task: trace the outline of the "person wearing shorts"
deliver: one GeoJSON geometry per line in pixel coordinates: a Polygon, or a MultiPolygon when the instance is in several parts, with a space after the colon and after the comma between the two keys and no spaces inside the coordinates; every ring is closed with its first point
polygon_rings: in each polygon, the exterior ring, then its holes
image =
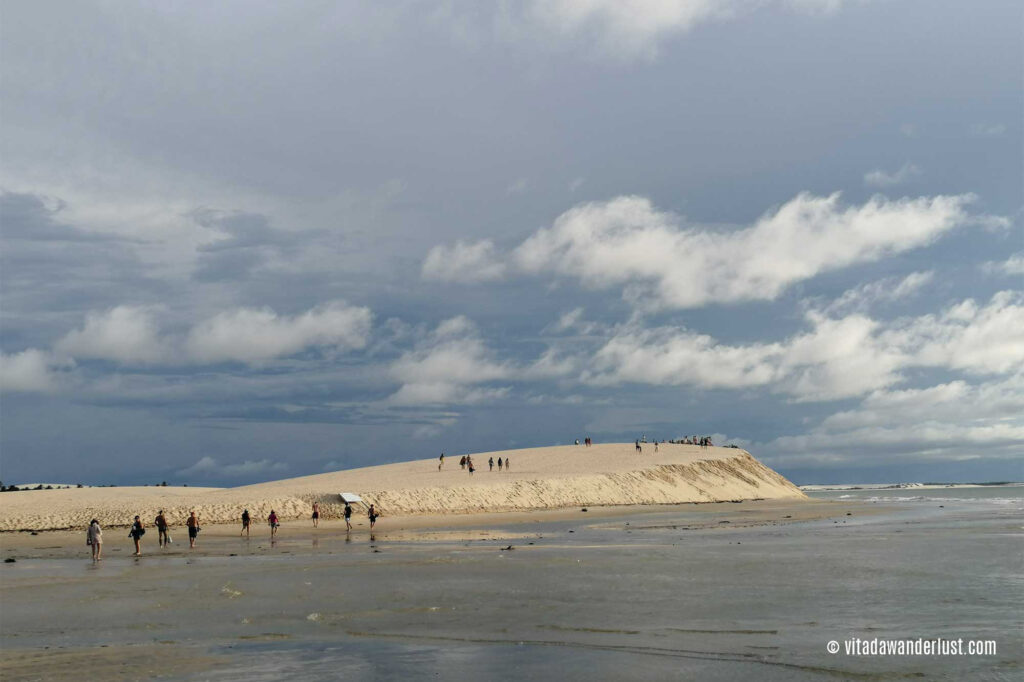
{"type": "Polygon", "coordinates": [[[188,530],[190,548],[194,548],[197,536],[200,529],[199,520],[195,512],[193,510],[186,522],[188,530]]]}
{"type": "Polygon", "coordinates": [[[352,511],[350,504],[346,501],[344,511],[344,517],[347,531],[351,531],[352,527],[351,521],[352,511]]]}
{"type": "Polygon", "coordinates": [[[160,510],[154,522],[158,530],[158,543],[161,548],[169,544],[168,524],[163,510],[160,510]]]}
{"type": "Polygon", "coordinates": [[[314,502],[312,506],[312,519],[314,528],[318,527],[318,520],[320,516],[319,507],[319,502],[314,502]]]}
{"type": "Polygon", "coordinates": [[[133,539],[135,550],[134,556],[141,556],[141,548],[140,541],[145,532],[145,529],[138,515],[136,515],[130,531],[129,536],[133,539]]]}
{"type": "Polygon", "coordinates": [[[275,511],[273,509],[268,517],[268,523],[271,529],[271,537],[272,539],[276,537],[276,533],[279,526],[279,521],[275,511]]]}
{"type": "Polygon", "coordinates": [[[368,511],[368,516],[370,523],[371,531],[374,527],[375,523],[377,519],[380,515],[378,511],[376,510],[375,505],[371,504],[368,511]]]}
{"type": "Polygon", "coordinates": [[[244,533],[248,537],[249,535],[251,518],[249,513],[247,509],[244,509],[241,517],[242,525],[242,531],[240,532],[240,536],[244,533]]]}

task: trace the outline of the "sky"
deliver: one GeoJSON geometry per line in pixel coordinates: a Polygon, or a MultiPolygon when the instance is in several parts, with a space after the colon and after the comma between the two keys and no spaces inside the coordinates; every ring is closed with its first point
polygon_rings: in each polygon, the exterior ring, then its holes
{"type": "Polygon", "coordinates": [[[508,2],[74,2],[5,3],[0,14],[0,479],[7,483],[235,485],[417,458],[556,444],[712,435],[717,444],[738,444],[797,483],[1024,480],[1024,45],[1021,4],[1007,0],[560,0],[508,2]]]}

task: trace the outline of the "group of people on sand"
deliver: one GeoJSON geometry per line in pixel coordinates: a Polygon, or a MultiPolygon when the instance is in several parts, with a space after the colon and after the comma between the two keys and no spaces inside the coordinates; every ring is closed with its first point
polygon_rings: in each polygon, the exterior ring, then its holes
{"type": "MultiPolygon", "coordinates": [[[[459,464],[462,470],[468,470],[469,474],[473,474],[476,470],[475,465],[470,455],[465,455],[460,457],[459,464]]],[[[506,458],[498,457],[496,462],[499,472],[503,470],[510,471],[510,458],[506,458]]],[[[445,458],[445,453],[441,452],[439,459],[438,472],[443,469],[445,458]]],[[[489,471],[493,471],[495,464],[495,458],[491,456],[488,460],[489,471]]]]}
{"type": "Polygon", "coordinates": [[[713,447],[711,436],[698,436],[694,436],[688,437],[678,440],[668,442],[676,444],[691,445],[696,445],[702,447],[713,447]]]}
{"type": "MultiPolygon", "coordinates": [[[[496,463],[499,472],[503,470],[510,471],[510,458],[506,458],[498,457],[496,461],[493,456],[488,458],[488,466],[490,471],[493,471],[496,463]]],[[[471,455],[460,456],[459,465],[462,470],[467,470],[471,475],[475,473],[476,468],[471,455]]],[[[442,452],[439,457],[438,472],[443,469],[446,454],[442,452]]]]}
{"type": "MultiPolygon", "coordinates": [[[[647,443],[645,435],[644,437],[635,441],[635,448],[637,453],[642,454],[643,450],[642,446],[647,443]]],[[[653,441],[654,452],[659,452],[659,443],[658,439],[653,441]]]]}
{"type": "MultiPolygon", "coordinates": [[[[587,447],[590,447],[592,444],[592,439],[589,437],[585,437],[583,444],[587,447]]],[[[575,445],[580,445],[580,443],[579,439],[575,439],[575,445]]]]}
{"type": "MultiPolygon", "coordinates": [[[[91,547],[93,561],[101,561],[103,540],[102,528],[97,519],[93,518],[90,522],[86,532],[86,544],[91,547]]],[[[160,510],[154,520],[154,524],[158,530],[158,541],[160,546],[164,547],[172,544],[173,540],[170,534],[170,525],[163,510],[160,510]]],[[[141,556],[141,540],[146,532],[146,527],[138,514],[133,519],[128,535],[132,539],[135,551],[133,556],[141,556]]],[[[198,534],[201,529],[198,516],[195,511],[191,511],[185,522],[188,531],[190,548],[194,548],[198,534]]]]}
{"type": "MultiPolygon", "coordinates": [[[[493,471],[496,463],[499,472],[503,470],[510,471],[510,457],[503,458],[499,456],[496,461],[493,456],[488,459],[489,471],[493,471]]],[[[466,470],[472,475],[476,470],[475,465],[470,455],[465,455],[460,458],[459,464],[461,469],[466,470]]],[[[441,465],[439,465],[439,471],[443,464],[444,452],[441,455],[441,465]]]]}
{"type": "MultiPolygon", "coordinates": [[[[97,519],[93,518],[86,531],[86,542],[91,548],[93,561],[101,561],[103,540],[102,529],[97,519]]],[[[170,531],[170,524],[163,510],[160,510],[154,520],[154,525],[158,531],[158,542],[160,547],[169,546],[173,541],[170,531]]],[[[141,540],[146,532],[146,527],[139,515],[135,515],[128,534],[133,540],[135,552],[132,556],[141,556],[141,540]]],[[[185,522],[188,532],[190,548],[194,548],[201,527],[196,511],[191,511],[185,522]]],[[[276,538],[280,524],[280,520],[275,510],[271,510],[267,518],[272,540],[276,538]]],[[[249,537],[252,518],[248,509],[244,509],[241,516],[242,530],[240,534],[249,537]]],[[[368,511],[370,529],[374,528],[376,521],[381,515],[375,504],[370,504],[368,511]]],[[[343,514],[347,532],[352,530],[351,518],[353,511],[351,505],[346,501],[343,514]]],[[[319,502],[313,502],[313,525],[318,528],[320,515],[319,502]]]]}

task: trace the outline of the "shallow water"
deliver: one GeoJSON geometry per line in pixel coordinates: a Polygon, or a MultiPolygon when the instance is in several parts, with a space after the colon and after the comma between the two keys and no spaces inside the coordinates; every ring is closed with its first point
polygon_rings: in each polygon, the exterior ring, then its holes
{"type": "Polygon", "coordinates": [[[533,536],[514,540],[390,542],[384,537],[322,537],[303,554],[152,558],[148,561],[109,560],[97,568],[78,560],[32,560],[3,567],[3,649],[118,647],[161,645],[185,656],[212,656],[206,671],[177,674],[172,664],[156,673],[176,680],[299,680],[318,675],[363,679],[447,678],[596,680],[611,679],[902,679],[1020,678],[1022,662],[1024,489],[890,492],[923,499],[871,501],[891,491],[873,491],[855,505],[847,490],[813,495],[838,501],[834,519],[743,527],[734,521],[697,529],[692,505],[640,515],[537,524],[529,528],[533,536]],[[856,657],[826,652],[826,642],[850,637],[995,639],[999,650],[995,656],[929,657],[856,657]]]}

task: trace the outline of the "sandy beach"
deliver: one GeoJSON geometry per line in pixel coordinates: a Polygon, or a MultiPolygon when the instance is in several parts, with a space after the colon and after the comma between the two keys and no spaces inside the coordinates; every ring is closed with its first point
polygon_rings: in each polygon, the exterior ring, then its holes
{"type": "Polygon", "coordinates": [[[760,499],[805,499],[803,491],[741,449],[668,444],[643,444],[639,454],[632,443],[548,447],[471,454],[477,471],[472,475],[458,465],[461,455],[448,454],[440,471],[435,458],[308,476],[233,488],[155,487],[73,488],[0,494],[0,531],[36,531],[84,528],[93,517],[104,527],[127,527],[137,513],[148,525],[162,508],[173,526],[180,526],[193,509],[204,524],[236,523],[246,507],[257,525],[274,509],[282,520],[309,519],[313,502],[319,502],[323,519],[341,518],[340,492],[354,492],[380,509],[386,517],[524,511],[581,507],[699,503],[760,499]],[[488,459],[511,461],[511,468],[489,470],[488,459]]]}

